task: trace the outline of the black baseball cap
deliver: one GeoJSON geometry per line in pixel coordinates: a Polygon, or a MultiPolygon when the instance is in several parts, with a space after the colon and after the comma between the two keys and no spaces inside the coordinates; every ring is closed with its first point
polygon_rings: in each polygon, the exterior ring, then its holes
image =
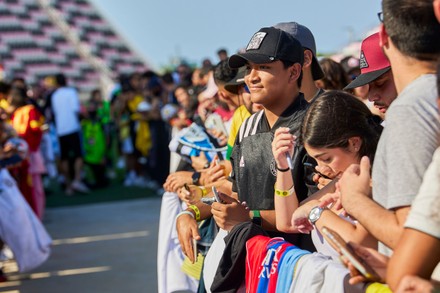
{"type": "Polygon", "coordinates": [[[239,68],[247,64],[249,61],[257,64],[270,63],[279,60],[303,64],[304,56],[303,49],[299,41],[289,34],[279,29],[272,27],[266,27],[261,29],[253,35],[246,48],[246,52],[232,55],[229,59],[229,66],[232,68],[239,68]]]}
{"type": "Polygon", "coordinates": [[[232,93],[237,95],[240,87],[241,86],[245,84],[244,79],[246,72],[246,67],[244,66],[242,67],[240,67],[235,77],[224,85],[224,88],[228,91],[232,93]]]}

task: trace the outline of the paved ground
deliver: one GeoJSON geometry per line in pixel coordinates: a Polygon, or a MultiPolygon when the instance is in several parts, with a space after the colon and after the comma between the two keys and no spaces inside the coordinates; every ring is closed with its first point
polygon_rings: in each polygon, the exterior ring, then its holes
{"type": "Polygon", "coordinates": [[[29,274],[12,274],[8,282],[0,283],[0,292],[17,293],[99,293],[126,292],[130,293],[145,292],[157,292],[156,254],[157,250],[157,235],[160,206],[160,198],[123,201],[74,207],[48,209],[43,223],[54,240],[51,257],[45,264],[29,274]]]}

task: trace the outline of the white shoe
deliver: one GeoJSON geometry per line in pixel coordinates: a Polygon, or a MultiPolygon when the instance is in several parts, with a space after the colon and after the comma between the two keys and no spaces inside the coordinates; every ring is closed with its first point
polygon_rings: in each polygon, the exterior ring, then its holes
{"type": "Polygon", "coordinates": [[[90,189],[83,183],[79,181],[73,181],[71,187],[73,190],[84,193],[89,193],[90,191],[90,189]]]}

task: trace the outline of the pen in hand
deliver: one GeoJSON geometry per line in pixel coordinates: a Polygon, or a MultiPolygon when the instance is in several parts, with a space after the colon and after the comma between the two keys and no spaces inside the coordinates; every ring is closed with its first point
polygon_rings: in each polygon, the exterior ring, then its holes
{"type": "Polygon", "coordinates": [[[292,160],[288,152],[286,152],[286,157],[288,166],[290,170],[293,170],[293,167],[292,160]]]}

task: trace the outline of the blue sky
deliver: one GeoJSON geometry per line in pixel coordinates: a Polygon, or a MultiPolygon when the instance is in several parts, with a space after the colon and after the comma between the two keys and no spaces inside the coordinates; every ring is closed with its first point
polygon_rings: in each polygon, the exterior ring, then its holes
{"type": "Polygon", "coordinates": [[[336,52],[352,40],[361,40],[368,31],[379,24],[377,14],[381,9],[381,0],[305,0],[301,1],[293,0],[272,1],[249,0],[225,0],[221,1],[199,0],[190,0],[186,1],[178,0],[90,0],[101,12],[118,32],[155,68],[168,64],[172,58],[183,57],[190,61],[199,64],[203,58],[210,58],[214,63],[218,61],[216,51],[221,47],[227,48],[230,54],[245,46],[254,32],[258,31],[261,27],[270,26],[279,22],[296,21],[310,28],[315,36],[318,52],[323,53],[336,52]]]}

